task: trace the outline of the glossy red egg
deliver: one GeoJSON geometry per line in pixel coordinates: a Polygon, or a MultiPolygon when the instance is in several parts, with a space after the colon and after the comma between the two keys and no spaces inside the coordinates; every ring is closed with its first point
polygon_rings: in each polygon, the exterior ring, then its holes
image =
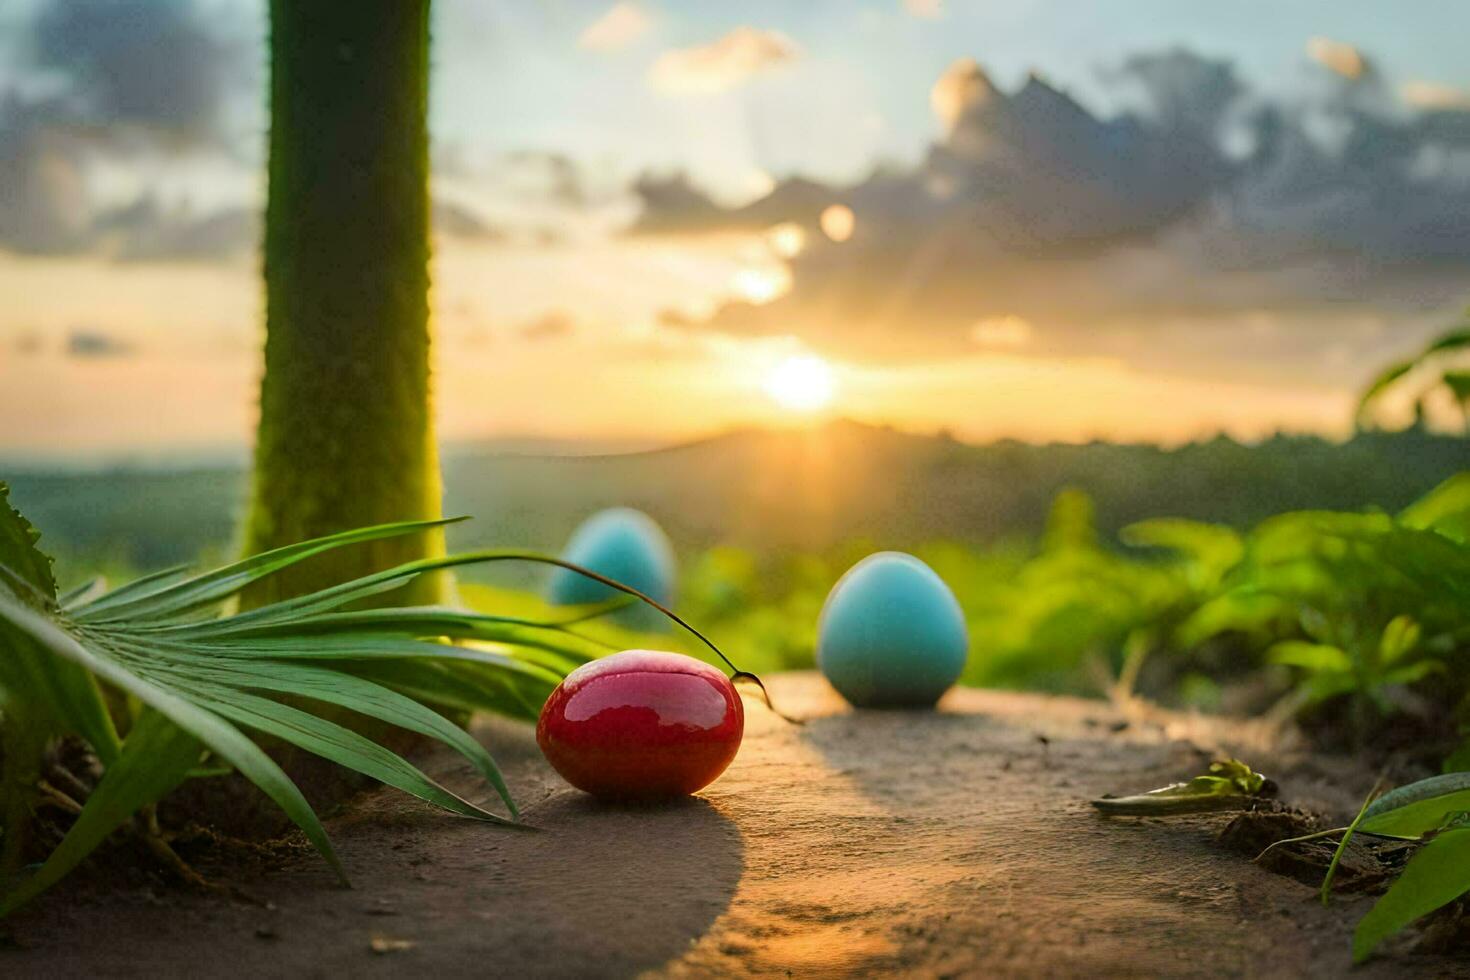
{"type": "Polygon", "coordinates": [[[665,798],[693,793],[714,781],[736,756],[743,733],[743,705],[731,681],[718,669],[685,655],[632,649],[585,664],[568,674],[542,708],[537,729],[537,740],[548,761],[572,786],[602,798],[629,800],[665,798]]]}

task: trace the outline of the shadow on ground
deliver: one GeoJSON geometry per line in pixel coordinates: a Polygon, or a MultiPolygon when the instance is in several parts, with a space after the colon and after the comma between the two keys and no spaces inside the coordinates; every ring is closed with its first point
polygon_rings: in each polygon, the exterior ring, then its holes
{"type": "MultiPolygon", "coordinates": [[[[627,977],[677,958],[724,913],[743,871],[743,845],[737,826],[707,799],[693,798],[660,808],[606,806],[564,786],[543,763],[526,727],[497,723],[477,730],[495,752],[534,832],[510,830],[444,815],[388,789],[368,793],[326,824],[355,887],[340,889],[315,855],[300,855],[278,870],[208,869],[233,881],[262,905],[149,883],[141,885],[85,876],[65,884],[14,918],[10,928],[19,949],[0,949],[0,975],[9,977],[104,976],[375,976],[379,975],[627,977]]],[[[458,792],[484,802],[491,794],[457,756],[437,750],[419,761],[425,771],[458,792]]]]}

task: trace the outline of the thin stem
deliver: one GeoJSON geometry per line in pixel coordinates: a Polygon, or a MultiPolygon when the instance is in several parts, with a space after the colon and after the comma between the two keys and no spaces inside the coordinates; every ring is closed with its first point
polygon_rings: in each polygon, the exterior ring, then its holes
{"type": "Polygon", "coordinates": [[[1254,860],[1258,862],[1274,849],[1284,845],[1319,839],[1348,831],[1348,827],[1338,827],[1306,835],[1276,841],[1263,850],[1254,860]]]}
{"type": "Polygon", "coordinates": [[[1324,878],[1320,893],[1323,906],[1329,905],[1330,888],[1342,855],[1370,806],[1380,793],[1384,782],[1384,776],[1380,776],[1364,800],[1357,814],[1345,832],[1335,851],[1324,878]]]}
{"type": "Polygon", "coordinates": [[[744,680],[752,681],[759,688],[766,706],[776,715],[791,724],[803,724],[800,720],[791,717],[776,709],[767,689],[757,675],[739,669],[707,636],[670,609],[641,591],[592,570],[559,558],[529,553],[505,553],[486,557],[484,561],[521,560],[553,565],[581,575],[643,601],[686,630],[716,654],[732,673],[732,684],[744,680]]]}

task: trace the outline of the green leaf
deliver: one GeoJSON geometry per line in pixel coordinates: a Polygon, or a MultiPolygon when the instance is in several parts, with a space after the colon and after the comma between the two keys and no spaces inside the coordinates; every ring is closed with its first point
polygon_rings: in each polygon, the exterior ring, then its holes
{"type": "Polygon", "coordinates": [[[253,582],[321,553],[354,544],[409,534],[459,521],[465,518],[449,518],[440,520],[390,523],[346,531],[265,552],[159,590],[115,602],[110,594],[75,612],[79,621],[97,623],[127,621],[135,623],[144,618],[178,617],[230,597],[253,582]]]}
{"type": "Polygon", "coordinates": [[[316,815],[293,782],[255,743],[224,719],[193,704],[86,647],[77,638],[43,616],[0,592],[0,618],[31,637],[46,650],[87,670],[151,706],[198,739],[268,795],[297,824],[345,883],[345,874],[316,815]]]}
{"type": "Polygon", "coordinates": [[[348,634],[337,635],[279,636],[216,640],[206,643],[186,642],[183,648],[225,657],[299,661],[372,661],[428,658],[447,661],[464,661],[492,666],[508,671],[533,674],[558,682],[566,673],[591,659],[584,655],[570,653],[534,660],[526,659],[522,650],[516,655],[504,652],[505,648],[487,649],[482,646],[466,646],[419,639],[388,636],[380,633],[348,634]],[[556,669],[546,666],[541,660],[553,662],[556,669]]]}
{"type": "Polygon", "coordinates": [[[117,758],[107,769],[64,838],[37,872],[0,900],[0,918],[35,897],[62,878],[98,846],[108,835],[140,808],[157,801],[184,780],[203,752],[200,743],[156,710],[145,710],[129,733],[117,758]]]}
{"type": "Polygon", "coordinates": [[[538,719],[541,708],[558,683],[545,675],[492,669],[473,663],[438,663],[427,660],[390,660],[371,663],[358,669],[358,675],[377,681],[415,699],[452,709],[468,711],[487,711],[535,723],[538,719]]]}
{"type": "Polygon", "coordinates": [[[1350,672],[1352,668],[1351,658],[1346,652],[1335,646],[1291,640],[1274,644],[1267,652],[1268,659],[1274,663],[1302,668],[1314,672],[1350,672]]]}
{"type": "Polygon", "coordinates": [[[1454,772],[1431,777],[1403,786],[1383,795],[1368,808],[1359,827],[1361,831],[1387,837],[1418,839],[1442,827],[1447,819],[1457,812],[1470,810],[1470,772],[1454,772]]]}
{"type": "Polygon", "coordinates": [[[1423,530],[1434,529],[1443,522],[1470,512],[1470,472],[1461,472],[1447,479],[1399,513],[1397,520],[1406,527],[1423,530]]]}
{"type": "Polygon", "coordinates": [[[62,592],[57,596],[57,604],[63,608],[83,603],[101,595],[106,591],[106,584],[104,579],[98,576],[62,592]]]}
{"type": "Polygon", "coordinates": [[[1119,537],[1129,546],[1163,548],[1189,555],[1226,568],[1239,560],[1243,553],[1243,546],[1239,533],[1226,526],[1178,518],[1155,518],[1134,523],[1122,529],[1119,537]]]}
{"type": "Polygon", "coordinates": [[[495,788],[507,806],[513,819],[519,819],[519,813],[499,770],[489,753],[461,728],[418,702],[371,681],[336,671],[285,663],[260,664],[223,661],[209,676],[226,679],[232,685],[305,697],[333,704],[440,741],[464,755],[495,788]]]}
{"type": "MultiPolygon", "coordinates": [[[[115,759],[120,747],[119,737],[94,679],[76,665],[45,656],[31,639],[6,625],[0,617],[0,705],[24,697],[30,724],[45,726],[48,732],[71,730],[86,739],[105,764],[115,759]]],[[[40,535],[9,502],[7,485],[0,481],[0,565],[9,570],[10,582],[0,579],[0,595],[11,595],[25,607],[39,609],[53,605],[56,593],[51,559],[35,547],[40,535]]]]}
{"type": "Polygon", "coordinates": [[[431,779],[398,755],[351,730],[286,704],[220,687],[191,685],[192,700],[240,724],[275,737],[460,815],[511,826],[517,825],[458,796],[431,779]]]}
{"type": "MultiPolygon", "coordinates": [[[[89,582],[87,591],[76,590],[61,599],[62,608],[74,613],[92,607],[105,598],[109,604],[115,605],[126,599],[134,599],[160,592],[177,582],[192,570],[192,566],[185,564],[163,569],[132,581],[116,589],[93,596],[89,582]]],[[[98,578],[94,583],[102,582],[98,578]]]]}
{"type": "Polygon", "coordinates": [[[1379,656],[1383,664],[1392,664],[1403,658],[1417,646],[1421,633],[1420,625],[1410,616],[1401,614],[1390,621],[1385,627],[1380,637],[1379,648],[1379,656]]]}
{"type": "MultiPolygon", "coordinates": [[[[0,563],[38,596],[48,600],[54,600],[57,592],[52,566],[52,559],[36,547],[41,534],[9,503],[9,485],[0,480],[0,563]]],[[[23,600],[30,601],[30,597],[22,595],[23,600]]]]}
{"type": "Polygon", "coordinates": [[[1421,359],[1434,354],[1470,348],[1470,328],[1463,325],[1457,325],[1431,342],[1420,356],[1421,359]]]}
{"type": "Polygon", "coordinates": [[[1355,963],[1367,959],[1384,939],[1396,933],[1415,920],[1449,903],[1470,890],[1470,830],[1460,829],[1444,833],[1432,840],[1411,859],[1391,888],[1375,904],[1356,927],[1353,939],[1353,956],[1355,963]]]}
{"type": "Polygon", "coordinates": [[[1224,759],[1212,762],[1207,773],[1145,793],[1120,797],[1106,796],[1092,801],[1092,805],[1104,813],[1122,816],[1159,816],[1196,813],[1241,808],[1260,798],[1267,789],[1268,780],[1264,775],[1251,769],[1249,765],[1236,759],[1224,759]]]}
{"type": "Polygon", "coordinates": [[[1463,403],[1470,399],[1470,372],[1459,370],[1447,370],[1442,371],[1441,380],[1450,391],[1456,400],[1463,403]]]}
{"type": "Polygon", "coordinates": [[[1409,360],[1390,365],[1378,374],[1360,396],[1356,415],[1361,419],[1366,418],[1368,410],[1374,400],[1417,366],[1417,361],[1409,360]]]}

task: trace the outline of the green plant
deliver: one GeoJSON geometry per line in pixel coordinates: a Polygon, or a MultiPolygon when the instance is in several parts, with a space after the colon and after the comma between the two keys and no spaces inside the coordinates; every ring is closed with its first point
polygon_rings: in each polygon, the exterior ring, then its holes
{"type": "Polygon", "coordinates": [[[363,609],[358,604],[428,573],[472,564],[508,560],[559,561],[514,551],[485,551],[416,561],[250,610],[221,615],[221,607],[251,584],[333,549],[422,532],[446,522],[403,522],[344,532],[273,550],[200,575],[175,567],[107,592],[97,582],[58,595],[49,560],[36,546],[38,534],[9,504],[6,487],[0,482],[0,778],[3,782],[3,878],[7,885],[23,860],[34,807],[44,799],[72,802],[76,820],[39,869],[0,898],[1,915],[58,881],[116,828],[190,778],[209,778],[223,767],[235,769],[287,813],[337,872],[342,873],[322,826],[295,784],[246,732],[272,737],[419,797],[453,813],[508,826],[518,820],[516,806],[490,754],[438,709],[485,710],[531,719],[562,675],[597,652],[570,624],[612,607],[606,604],[552,621],[464,612],[447,608],[363,609]],[[455,794],[388,749],[323,715],[328,710],[401,728],[444,743],[467,757],[503,800],[508,818],[455,794]],[[102,766],[102,775],[80,808],[41,778],[45,748],[65,735],[84,739],[102,766]]]}
{"type": "Polygon", "coordinates": [[[1357,925],[1353,941],[1353,958],[1360,962],[1372,954],[1379,944],[1411,923],[1444,906],[1470,891],[1470,773],[1451,773],[1414,782],[1375,798],[1376,787],[1350,826],[1276,842],[1269,850],[1286,844],[1329,836],[1342,835],[1322,887],[1322,902],[1327,903],[1338,859],[1355,833],[1424,843],[1410,860],[1396,881],[1357,925]]]}
{"type": "Polygon", "coordinates": [[[1460,409],[1466,428],[1470,430],[1470,372],[1453,367],[1457,356],[1470,349],[1470,319],[1455,325],[1434,340],[1415,356],[1389,365],[1378,374],[1360,396],[1357,414],[1359,425],[1367,427],[1386,394],[1408,386],[1411,379],[1419,382],[1413,398],[1416,421],[1422,422],[1426,413],[1427,400],[1436,389],[1445,389],[1460,409]]]}
{"type": "Polygon", "coordinates": [[[1446,715],[1465,692],[1463,676],[1465,646],[1470,640],[1470,549],[1465,534],[1470,516],[1470,474],[1450,478],[1397,515],[1316,511],[1288,513],[1265,521],[1247,535],[1242,560],[1222,578],[1221,588],[1179,626],[1174,642],[1186,648],[1220,634],[1234,631],[1264,649],[1266,661],[1290,668],[1300,676],[1295,701],[1303,707],[1346,696],[1355,703],[1354,725],[1361,737],[1377,720],[1413,706],[1398,693],[1434,675],[1440,677],[1432,701],[1446,715]]]}
{"type": "Polygon", "coordinates": [[[1105,664],[1111,674],[1134,677],[1146,656],[1167,641],[1175,626],[1215,590],[1222,575],[1238,558],[1241,546],[1237,534],[1225,527],[1179,519],[1158,519],[1134,524],[1122,530],[1123,541],[1139,551],[1121,551],[1106,547],[1098,537],[1092,500],[1079,490],[1067,490],[1054,500],[1039,550],[1019,563],[982,558],[936,564],[965,606],[977,648],[966,673],[967,682],[1073,690],[1088,686],[1079,669],[1090,662],[1105,664]]]}

